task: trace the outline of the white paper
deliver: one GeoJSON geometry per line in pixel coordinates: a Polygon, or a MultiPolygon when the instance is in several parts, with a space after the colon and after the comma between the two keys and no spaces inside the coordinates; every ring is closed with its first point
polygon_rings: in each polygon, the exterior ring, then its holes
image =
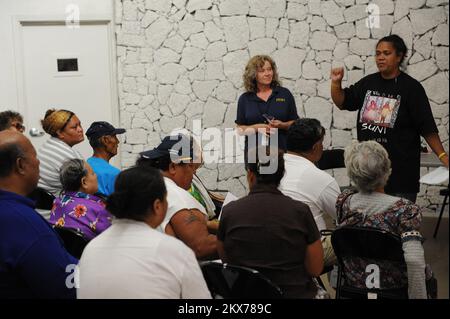
{"type": "Polygon", "coordinates": [[[441,166],[425,175],[420,178],[420,183],[422,183],[432,185],[437,185],[441,184],[445,182],[449,179],[449,170],[445,167],[441,166]]]}
{"type": "Polygon", "coordinates": [[[235,196],[235,195],[230,192],[228,192],[224,200],[221,211],[220,212],[218,219],[220,222],[220,218],[223,210],[223,207],[231,202],[236,200],[239,199],[239,198],[235,196]]]}

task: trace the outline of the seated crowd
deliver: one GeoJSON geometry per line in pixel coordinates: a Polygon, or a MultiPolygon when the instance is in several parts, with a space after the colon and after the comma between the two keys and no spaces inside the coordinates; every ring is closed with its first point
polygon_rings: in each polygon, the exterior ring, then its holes
{"type": "MultiPolygon", "coordinates": [[[[195,174],[202,164],[201,150],[192,137],[180,134],[166,137],[153,149],[140,153],[135,165],[122,171],[108,163],[118,152],[119,140],[116,135],[126,132],[106,122],[93,122],[86,133],[94,155],[85,161],[73,147],[84,140],[83,128],[77,116],[69,110],[48,110],[42,122],[44,130],[51,136],[37,152],[24,134],[21,114],[10,112],[10,120],[0,123],[0,249],[0,298],[212,298],[199,265],[199,261],[220,259],[225,263],[253,268],[280,287],[285,298],[317,298],[319,288],[316,278],[322,274],[324,266],[335,266],[336,260],[329,235],[320,235],[326,228],[324,214],[328,215],[338,227],[348,225],[379,228],[401,237],[407,269],[399,269],[390,264],[382,265],[388,275],[380,282],[383,288],[408,283],[410,298],[427,298],[425,283],[425,261],[420,231],[421,209],[409,200],[384,194],[383,190],[392,168],[386,150],[376,142],[353,143],[345,151],[345,162],[349,177],[356,189],[341,191],[335,179],[315,165],[322,155],[325,130],[317,119],[296,119],[287,131],[287,151],[263,147],[249,149],[245,170],[250,194],[223,207],[219,222],[216,218],[215,206],[202,182],[195,174]],[[53,227],[76,228],[88,242],[79,261],[70,255],[53,227]],[[53,194],[55,198],[48,222],[34,208],[34,202],[26,197],[38,186],[53,194]],[[77,289],[66,286],[68,265],[79,265],[79,284],[77,289]]],[[[365,271],[356,260],[350,280],[356,285],[364,285],[365,271]]]]}

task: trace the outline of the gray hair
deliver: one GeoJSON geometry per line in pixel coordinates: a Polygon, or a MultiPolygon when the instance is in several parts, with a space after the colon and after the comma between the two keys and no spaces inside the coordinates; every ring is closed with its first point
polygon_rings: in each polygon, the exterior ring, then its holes
{"type": "Polygon", "coordinates": [[[358,190],[364,193],[369,193],[381,187],[385,186],[391,173],[391,162],[384,147],[375,141],[366,141],[359,143],[353,143],[346,148],[344,153],[345,165],[347,169],[347,173],[350,179],[358,190]]]}
{"type": "Polygon", "coordinates": [[[62,165],[60,169],[60,179],[62,186],[63,190],[68,191],[78,191],[81,186],[81,182],[82,178],[86,176],[88,173],[86,166],[85,161],[80,159],[72,159],[65,161],[62,165]]]}

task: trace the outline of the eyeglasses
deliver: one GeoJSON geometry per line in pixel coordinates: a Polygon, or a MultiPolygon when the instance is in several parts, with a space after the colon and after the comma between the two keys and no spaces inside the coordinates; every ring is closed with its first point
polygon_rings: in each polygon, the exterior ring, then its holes
{"type": "Polygon", "coordinates": [[[16,123],[12,123],[11,126],[15,127],[18,131],[23,132],[24,132],[26,127],[21,123],[19,122],[14,122],[16,123]]]}

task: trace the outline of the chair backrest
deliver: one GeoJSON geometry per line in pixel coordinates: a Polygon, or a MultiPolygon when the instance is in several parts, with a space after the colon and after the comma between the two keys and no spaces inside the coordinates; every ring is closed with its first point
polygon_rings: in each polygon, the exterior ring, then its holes
{"type": "Polygon", "coordinates": [[[202,272],[213,298],[218,299],[277,299],[282,298],[282,292],[280,288],[259,272],[251,268],[211,261],[201,262],[200,265],[202,272]]]}
{"type": "Polygon", "coordinates": [[[55,227],[54,228],[62,240],[67,251],[73,256],[78,259],[80,258],[84,249],[88,243],[88,240],[84,237],[82,233],[75,229],[68,228],[62,227],[55,227]]]}
{"type": "Polygon", "coordinates": [[[389,261],[400,265],[405,264],[404,256],[400,237],[386,231],[374,228],[353,226],[344,226],[336,229],[332,234],[331,240],[334,252],[337,258],[339,267],[337,294],[337,298],[347,296],[351,298],[367,298],[368,293],[376,294],[378,299],[390,299],[407,298],[407,287],[401,287],[393,289],[361,289],[349,286],[345,281],[347,271],[344,261],[350,258],[359,258],[380,261],[389,261]]]}
{"type": "Polygon", "coordinates": [[[344,158],[344,150],[342,149],[333,149],[331,150],[324,150],[320,160],[317,163],[317,167],[323,170],[331,169],[336,168],[341,168],[345,167],[344,158]]]}
{"type": "Polygon", "coordinates": [[[39,209],[47,210],[51,210],[55,196],[46,190],[40,187],[36,187],[27,197],[35,201],[36,208],[39,209]]]}

